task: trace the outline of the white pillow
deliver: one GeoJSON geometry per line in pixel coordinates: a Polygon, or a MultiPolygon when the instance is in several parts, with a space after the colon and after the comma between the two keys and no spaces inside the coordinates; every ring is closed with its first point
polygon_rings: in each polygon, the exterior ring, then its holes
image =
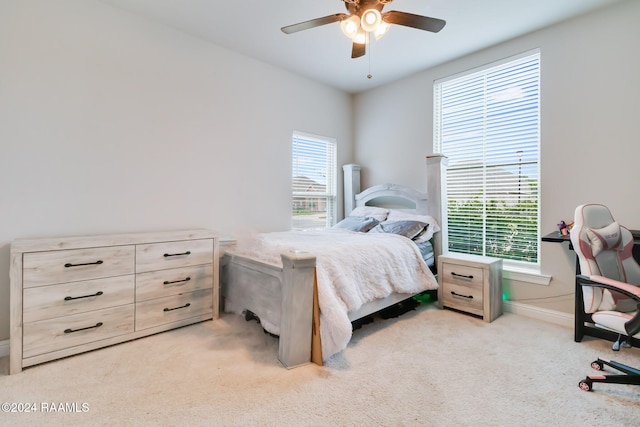
{"type": "Polygon", "coordinates": [[[358,206],[348,215],[351,216],[368,217],[373,218],[381,222],[385,221],[389,212],[389,209],[377,207],[369,206],[358,206]]]}
{"type": "Polygon", "coordinates": [[[587,228],[586,233],[591,245],[592,252],[594,257],[601,253],[604,250],[623,250],[622,240],[622,236],[619,223],[617,222],[613,222],[607,226],[599,229],[587,228]]]}
{"type": "Polygon", "coordinates": [[[421,242],[426,241],[431,239],[434,233],[440,231],[440,228],[436,220],[432,216],[415,214],[408,212],[397,210],[390,210],[390,211],[387,217],[387,221],[400,221],[404,220],[419,221],[425,223],[429,225],[425,233],[424,233],[419,237],[414,240],[417,242],[421,242]]]}

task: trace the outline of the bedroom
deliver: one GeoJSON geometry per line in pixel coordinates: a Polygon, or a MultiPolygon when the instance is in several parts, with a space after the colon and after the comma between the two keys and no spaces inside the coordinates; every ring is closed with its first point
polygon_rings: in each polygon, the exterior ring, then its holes
{"type": "MultiPolygon", "coordinates": [[[[338,165],[354,162],[364,165],[364,186],[391,180],[419,188],[423,185],[425,154],[431,151],[431,94],[433,80],[535,48],[541,48],[543,60],[541,231],[554,230],[559,220],[568,220],[577,204],[593,200],[611,206],[621,224],[640,229],[640,203],[627,197],[627,187],[614,184],[637,181],[638,134],[636,123],[640,59],[632,54],[640,34],[634,22],[640,13],[638,1],[623,2],[443,64],[382,87],[354,95],[318,83],[123,12],[97,1],[3,2],[0,7],[0,68],[2,75],[0,130],[3,152],[0,162],[0,179],[3,184],[3,220],[0,226],[0,329],[0,354],[7,354],[9,330],[9,244],[16,238],[105,233],[196,227],[211,228],[230,235],[248,225],[257,230],[285,230],[289,224],[290,137],[292,129],[331,136],[339,140],[338,165]],[[585,169],[601,163],[604,151],[615,160],[614,174],[585,169]]],[[[548,286],[505,280],[515,310],[570,324],[573,307],[573,255],[562,245],[541,245],[541,271],[553,278],[548,286]]]]}

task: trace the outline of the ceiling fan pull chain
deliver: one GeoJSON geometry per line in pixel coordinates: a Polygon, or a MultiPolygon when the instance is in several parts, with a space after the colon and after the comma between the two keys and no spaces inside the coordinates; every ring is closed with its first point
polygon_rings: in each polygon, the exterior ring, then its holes
{"type": "Polygon", "coordinates": [[[370,42],[370,34],[368,33],[366,33],[367,43],[369,47],[368,52],[368,73],[367,78],[370,79],[372,78],[371,71],[371,54],[372,46],[370,42]]]}

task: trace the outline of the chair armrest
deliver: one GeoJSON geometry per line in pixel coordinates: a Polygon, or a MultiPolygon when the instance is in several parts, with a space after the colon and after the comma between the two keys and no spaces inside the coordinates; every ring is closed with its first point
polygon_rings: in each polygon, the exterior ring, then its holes
{"type": "Polygon", "coordinates": [[[632,319],[625,323],[624,327],[629,337],[630,337],[640,332],[640,286],[637,286],[600,276],[593,276],[577,275],[578,282],[582,285],[604,288],[618,292],[633,299],[633,300],[638,301],[638,307],[634,316],[632,319]]]}
{"type": "Polygon", "coordinates": [[[605,288],[611,290],[619,292],[635,300],[640,301],[640,286],[638,286],[615,280],[601,276],[593,275],[594,276],[577,275],[578,282],[582,285],[605,288]]]}

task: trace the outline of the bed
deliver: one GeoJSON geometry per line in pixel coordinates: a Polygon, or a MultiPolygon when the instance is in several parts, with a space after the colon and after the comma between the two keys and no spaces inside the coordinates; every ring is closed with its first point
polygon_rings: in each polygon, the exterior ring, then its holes
{"type": "Polygon", "coordinates": [[[239,239],[236,248],[226,251],[221,262],[221,292],[224,311],[258,318],[265,331],[279,337],[278,360],[289,369],[312,361],[318,364],[344,349],[350,340],[352,331],[351,323],[409,298],[416,294],[437,289],[437,280],[427,264],[435,265],[435,260],[442,251],[443,239],[438,227],[447,221],[441,202],[444,192],[445,156],[427,156],[427,190],[429,195],[401,185],[383,184],[360,191],[360,168],[356,165],[344,165],[345,219],[331,229],[316,231],[262,233],[249,239],[239,239]]]}

